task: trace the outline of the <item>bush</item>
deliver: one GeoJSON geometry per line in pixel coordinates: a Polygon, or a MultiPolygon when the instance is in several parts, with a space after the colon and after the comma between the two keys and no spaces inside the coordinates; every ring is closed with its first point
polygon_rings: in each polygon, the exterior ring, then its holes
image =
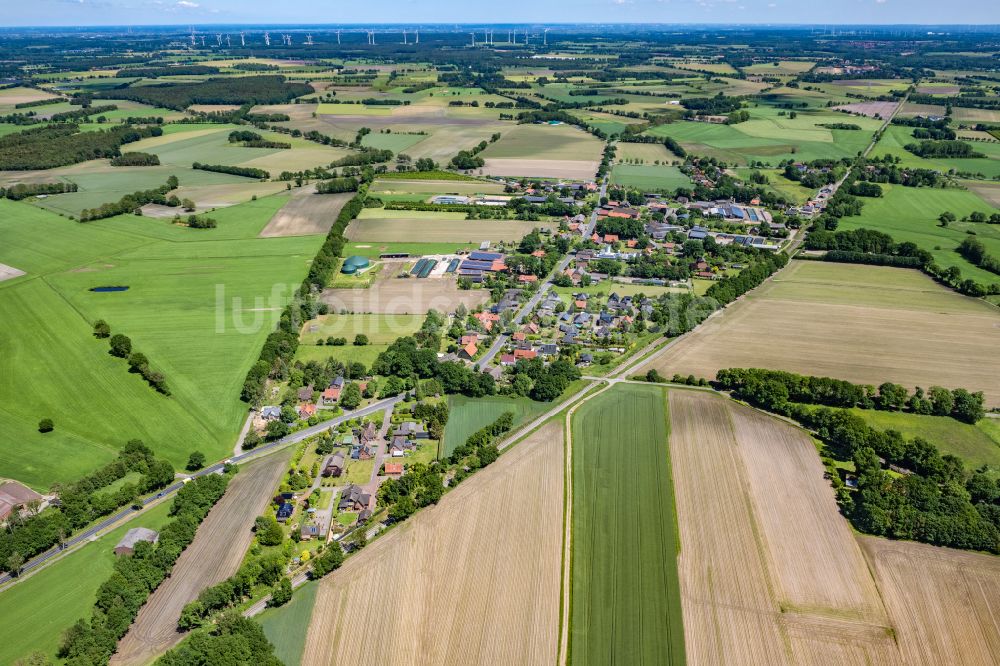
{"type": "Polygon", "coordinates": [[[186,467],[187,471],[196,471],[205,467],[206,457],[201,451],[195,451],[190,454],[186,467]]]}
{"type": "Polygon", "coordinates": [[[48,418],[44,418],[40,420],[38,427],[38,431],[42,433],[46,433],[50,432],[54,430],[54,424],[52,419],[48,418]]]}
{"type": "Polygon", "coordinates": [[[102,319],[95,321],[93,328],[93,333],[95,337],[101,339],[110,337],[111,331],[108,323],[102,319]]]}

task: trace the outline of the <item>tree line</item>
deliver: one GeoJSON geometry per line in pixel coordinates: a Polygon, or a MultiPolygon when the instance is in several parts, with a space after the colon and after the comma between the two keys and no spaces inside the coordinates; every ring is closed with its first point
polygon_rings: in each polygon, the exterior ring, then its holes
{"type": "Polygon", "coordinates": [[[116,216],[127,213],[134,213],[141,214],[141,207],[148,204],[153,203],[175,207],[182,203],[176,197],[166,198],[168,193],[179,186],[179,180],[174,176],[170,176],[165,184],[153,189],[134,192],[123,197],[117,201],[103,204],[100,207],[81,211],[79,221],[83,223],[116,216]]]}
{"type": "Polygon", "coordinates": [[[148,127],[138,128],[128,125],[115,126],[107,130],[80,132],[78,125],[71,123],[63,123],[34,127],[0,137],[0,170],[40,170],[58,167],[94,159],[118,157],[121,145],[162,134],[162,127],[148,127]]]}
{"type": "Polygon", "coordinates": [[[113,574],[98,589],[97,598],[89,621],[80,618],[66,633],[57,655],[75,666],[106,664],[149,596],[169,575],[177,559],[193,540],[198,527],[210,510],[224,494],[232,473],[223,475],[212,474],[200,476],[179,490],[170,508],[170,515],[175,518],[162,528],[156,545],[142,541],[135,544],[133,555],[120,557],[115,560],[113,574]]]}
{"type": "Polygon", "coordinates": [[[74,192],[78,191],[78,185],[75,183],[59,182],[53,183],[19,183],[7,188],[0,188],[0,197],[5,197],[12,200],[18,201],[32,196],[56,194],[74,192]]]}
{"type": "Polygon", "coordinates": [[[262,75],[257,76],[222,78],[212,78],[205,81],[193,83],[180,83],[134,86],[127,85],[99,92],[96,96],[108,99],[125,99],[182,111],[192,104],[281,104],[313,92],[312,87],[304,83],[286,81],[285,77],[280,75],[262,75]]]}
{"type": "Polygon", "coordinates": [[[244,167],[216,164],[204,164],[199,162],[195,162],[191,165],[193,169],[239,176],[257,179],[270,179],[270,174],[267,170],[249,167],[244,167]]]}

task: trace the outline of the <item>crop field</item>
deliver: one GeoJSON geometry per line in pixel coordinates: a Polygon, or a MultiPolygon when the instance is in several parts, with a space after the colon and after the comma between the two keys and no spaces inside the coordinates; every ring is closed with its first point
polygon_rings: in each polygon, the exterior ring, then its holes
{"type": "Polygon", "coordinates": [[[965,181],[965,185],[972,191],[979,196],[988,204],[1000,210],[1000,183],[990,183],[979,181],[965,181]]]}
{"type": "Polygon", "coordinates": [[[878,593],[861,551],[839,513],[812,440],[797,428],[706,392],[672,390],[669,394],[671,428],[670,454],[673,465],[681,548],[678,563],[688,664],[827,664],[833,659],[845,663],[901,664],[878,593]]]}
{"type": "Polygon", "coordinates": [[[931,442],[941,450],[942,454],[951,454],[963,459],[970,470],[986,465],[996,474],[1000,475],[1000,429],[991,428],[991,419],[984,419],[974,425],[964,423],[948,417],[870,410],[855,409],[851,411],[861,416],[870,425],[882,430],[896,430],[907,438],[922,437],[931,442]]]}
{"type": "Polygon", "coordinates": [[[676,563],[678,548],[671,467],[667,449],[668,426],[663,388],[621,384],[584,403],[573,417],[572,566],[569,657],[575,665],[618,663],[684,664],[685,646],[676,563]]]}
{"type": "Polygon", "coordinates": [[[23,203],[0,202],[0,226],[6,242],[0,245],[0,261],[27,271],[27,276],[1,283],[0,308],[7,315],[0,339],[4,353],[0,358],[0,428],[21,443],[0,453],[0,476],[16,478],[37,488],[72,479],[110,460],[128,439],[140,438],[177,467],[182,467],[190,450],[199,449],[214,461],[229,451],[245,416],[245,406],[237,399],[243,377],[284,303],[297,286],[315,252],[319,239],[233,240],[224,244],[199,238],[239,238],[243,222],[254,237],[272,213],[263,199],[246,206],[261,206],[264,222],[255,222],[250,207],[230,223],[221,217],[218,229],[193,230],[174,227],[166,221],[129,216],[81,225],[23,203]],[[92,338],[91,324],[100,317],[109,322],[114,332],[124,332],[166,378],[173,395],[161,396],[107,352],[107,342],[92,338]],[[145,228],[176,234],[205,234],[187,242],[171,242],[140,233],[145,228]],[[40,418],[53,418],[57,429],[44,435],[36,431],[40,418]],[[128,285],[128,292],[96,293],[89,289],[104,285],[128,285]]]}
{"type": "Polygon", "coordinates": [[[224,580],[235,572],[243,560],[253,538],[252,528],[256,517],[262,515],[285,470],[291,450],[286,450],[245,465],[233,479],[227,491],[201,524],[193,541],[178,559],[170,575],[150,597],[121,641],[111,663],[119,665],[133,664],[137,666],[146,664],[181,640],[185,636],[177,631],[177,623],[184,605],[196,599],[201,590],[224,580]]]}
{"type": "Polygon", "coordinates": [[[476,664],[555,664],[558,641],[563,498],[562,431],[559,423],[549,423],[444,497],[436,507],[428,508],[374,541],[320,583],[302,661],[304,665],[375,663],[457,665],[476,664]]]}
{"type": "Polygon", "coordinates": [[[268,640],[275,646],[275,655],[286,665],[300,664],[305,646],[306,635],[319,586],[318,582],[309,582],[296,590],[291,601],[283,606],[267,610],[257,618],[263,628],[268,640]]]}
{"type": "Polygon", "coordinates": [[[773,107],[750,108],[751,119],[743,123],[728,125],[689,121],[661,125],[652,129],[647,133],[657,136],[670,136],[682,144],[688,152],[742,164],[752,160],[775,164],[785,159],[808,161],[821,158],[854,157],[858,151],[865,149],[880,121],[855,117],[849,121],[862,126],[862,130],[832,130],[819,125],[846,122],[844,115],[828,111],[800,111],[794,119],[773,107]]]}
{"type": "Polygon", "coordinates": [[[889,118],[898,105],[898,102],[878,101],[871,101],[869,102],[858,102],[839,105],[832,108],[835,110],[842,110],[854,114],[858,114],[873,118],[877,117],[883,119],[889,118]]]}
{"type": "MultiPolygon", "coordinates": [[[[34,88],[16,87],[11,87],[0,90],[0,109],[4,114],[14,112],[16,104],[31,102],[55,97],[55,95],[39,89],[34,88]]],[[[45,107],[35,107],[36,110],[45,107]]]]}
{"type": "Polygon", "coordinates": [[[405,153],[414,145],[427,138],[427,135],[392,132],[394,133],[372,133],[363,137],[362,142],[362,146],[380,149],[386,149],[391,150],[395,153],[405,153]]]}
{"type": "Polygon", "coordinates": [[[353,193],[325,194],[317,194],[315,186],[311,185],[293,191],[291,198],[274,216],[260,233],[260,237],[274,237],[317,234],[327,234],[343,207],[354,195],[353,193]]]}
{"type": "Polygon", "coordinates": [[[448,398],[450,414],[441,445],[440,457],[447,457],[470,436],[478,430],[492,423],[505,412],[510,411],[515,414],[514,428],[524,424],[544,412],[551,405],[526,398],[495,396],[472,399],[459,395],[453,395],[448,398]]]}
{"type": "Polygon", "coordinates": [[[676,373],[712,378],[721,367],[761,367],[836,378],[877,385],[887,380],[911,387],[937,385],[985,391],[988,406],[1000,404],[1000,358],[993,352],[1000,312],[988,304],[947,290],[915,270],[815,262],[794,262],[773,279],[705,323],[673,347],[653,357],[651,364],[668,377],[676,373]],[[749,345],[747,340],[767,340],[767,345],[749,345]]]}
{"type": "Polygon", "coordinates": [[[467,251],[478,248],[479,243],[443,242],[432,243],[428,242],[382,242],[378,243],[364,242],[348,242],[343,253],[348,256],[357,255],[368,257],[374,259],[385,253],[408,253],[412,260],[424,255],[439,255],[452,254],[461,250],[467,251]]]}
{"type": "Polygon", "coordinates": [[[953,116],[956,122],[971,123],[1000,123],[1000,110],[990,109],[982,109],[967,107],[953,107],[953,116]]]}
{"type": "Polygon", "coordinates": [[[816,65],[815,61],[781,60],[772,62],[758,63],[741,69],[744,73],[758,75],[794,76],[808,71],[816,65]]]}
{"type": "Polygon", "coordinates": [[[997,557],[909,542],[893,541],[872,537],[858,537],[885,600],[902,656],[907,664],[994,664],[1000,649],[1000,610],[997,605],[1000,594],[1000,561],[997,557]]]}
{"type": "Polygon", "coordinates": [[[482,172],[490,175],[527,176],[589,180],[593,178],[600,160],[602,144],[599,140],[577,128],[567,125],[525,124],[516,126],[503,134],[502,138],[481,153],[486,162],[482,172]]]}
{"type": "Polygon", "coordinates": [[[344,236],[355,242],[396,242],[465,243],[477,245],[483,241],[516,241],[537,228],[551,228],[555,225],[540,222],[511,220],[467,220],[464,213],[433,212],[429,215],[421,215],[421,211],[384,211],[376,209],[365,209],[359,218],[351,222],[344,236]],[[389,214],[403,212],[405,217],[389,214]]]}
{"type": "Polygon", "coordinates": [[[168,515],[170,501],[164,501],[127,523],[108,531],[16,584],[0,593],[0,620],[5,628],[4,640],[0,645],[0,663],[12,664],[18,659],[38,650],[54,659],[64,631],[71,627],[78,619],[89,617],[99,588],[112,573],[115,559],[113,549],[128,529],[138,526],[158,530],[171,519],[168,515]]]}
{"type": "Polygon", "coordinates": [[[961,269],[963,277],[973,279],[984,284],[997,283],[1000,278],[968,262],[954,250],[967,236],[967,232],[974,232],[993,255],[1000,255],[1000,232],[991,225],[962,222],[962,218],[977,210],[989,214],[997,211],[973,192],[954,188],[912,188],[895,185],[883,185],[883,197],[867,199],[860,216],[843,218],[839,228],[847,230],[862,228],[872,229],[888,233],[897,242],[911,241],[932,254],[935,262],[944,267],[956,266],[961,269]],[[938,216],[945,211],[952,211],[960,220],[945,227],[940,226],[938,216]]]}
{"type": "Polygon", "coordinates": [[[615,164],[612,169],[612,183],[635,187],[648,192],[672,192],[679,188],[692,186],[692,181],[675,166],[664,166],[649,164],[642,165],[624,164],[615,164]]]}
{"type": "Polygon", "coordinates": [[[420,200],[428,200],[432,196],[444,194],[466,195],[485,194],[503,194],[504,188],[503,184],[486,181],[430,180],[410,180],[401,178],[377,179],[368,190],[373,194],[378,196],[389,195],[417,195],[420,200]]]}
{"type": "Polygon", "coordinates": [[[372,286],[366,289],[324,289],[320,299],[329,305],[332,312],[348,311],[353,313],[398,314],[424,314],[430,309],[450,313],[461,303],[471,310],[477,305],[486,301],[489,295],[485,290],[460,290],[456,281],[448,278],[434,279],[402,279],[395,277],[397,271],[384,268],[372,286]]]}
{"type": "Polygon", "coordinates": [[[1000,143],[972,142],[970,144],[975,152],[985,154],[984,158],[922,158],[906,150],[905,145],[917,142],[913,137],[913,128],[902,126],[889,126],[873,151],[874,156],[891,155],[900,159],[901,166],[933,169],[945,172],[952,170],[982,174],[987,178],[1000,177],[1000,143]]]}

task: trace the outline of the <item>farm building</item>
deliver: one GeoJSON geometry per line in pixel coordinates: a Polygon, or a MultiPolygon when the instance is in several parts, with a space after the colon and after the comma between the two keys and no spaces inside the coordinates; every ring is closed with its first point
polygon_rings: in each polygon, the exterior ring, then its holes
{"type": "Polygon", "coordinates": [[[41,502],[42,496],[29,488],[19,483],[13,481],[9,481],[0,485],[0,522],[6,521],[17,509],[19,511],[31,502],[41,502]]]}
{"type": "Polygon", "coordinates": [[[351,256],[345,260],[341,268],[341,272],[348,275],[357,273],[358,271],[366,269],[370,266],[370,260],[367,258],[359,256],[351,256]]]}
{"type": "Polygon", "coordinates": [[[147,528],[140,527],[130,529],[118,543],[114,549],[115,555],[133,555],[137,543],[141,542],[147,542],[153,544],[157,542],[159,537],[158,532],[147,528]]]}

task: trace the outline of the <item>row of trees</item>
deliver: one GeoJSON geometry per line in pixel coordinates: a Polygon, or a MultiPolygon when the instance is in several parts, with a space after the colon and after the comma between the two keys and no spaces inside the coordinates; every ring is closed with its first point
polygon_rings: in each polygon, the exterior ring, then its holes
{"type": "Polygon", "coordinates": [[[971,263],[993,273],[1000,275],[1000,258],[990,254],[984,244],[979,239],[970,236],[964,239],[957,249],[960,254],[971,263]]]}
{"type": "Polygon", "coordinates": [[[198,526],[226,490],[231,475],[212,475],[199,477],[179,490],[171,505],[170,514],[175,518],[160,530],[158,543],[138,542],[131,556],[116,558],[113,575],[97,590],[97,599],[89,621],[81,619],[67,631],[58,652],[58,656],[77,666],[106,664],[148,597],[167,577],[178,557],[194,539],[198,526]]]}
{"type": "Polygon", "coordinates": [[[165,378],[162,374],[152,369],[147,358],[143,353],[133,350],[131,338],[123,334],[111,334],[110,326],[103,320],[97,320],[93,326],[95,338],[109,338],[110,354],[119,358],[126,359],[129,365],[129,371],[140,374],[149,384],[159,392],[169,396],[171,393],[165,382],[165,378]]]}
{"type": "Polygon", "coordinates": [[[75,192],[79,189],[76,183],[57,182],[55,183],[19,183],[7,188],[0,188],[0,197],[5,197],[12,200],[21,200],[32,196],[58,194],[64,193],[75,192]]]}
{"type": "Polygon", "coordinates": [[[266,170],[250,167],[244,167],[225,165],[214,165],[195,162],[191,165],[193,169],[227,174],[259,179],[270,179],[270,173],[266,170]]]}
{"type": "Polygon", "coordinates": [[[141,207],[148,204],[153,203],[175,207],[182,203],[175,197],[168,198],[167,194],[179,186],[179,180],[174,176],[170,176],[165,184],[153,189],[134,192],[123,197],[117,201],[104,203],[100,207],[81,211],[79,219],[80,222],[88,222],[128,213],[141,214],[141,207]]]}
{"type": "Polygon", "coordinates": [[[245,77],[215,78],[195,83],[183,83],[137,86],[128,86],[103,91],[97,95],[109,99],[126,99],[182,111],[192,104],[281,104],[314,91],[307,83],[287,82],[284,76],[276,75],[246,76],[245,77]]]}
{"type": "Polygon", "coordinates": [[[887,381],[878,387],[857,384],[833,378],[802,375],[783,371],[754,368],[721,369],[716,375],[716,385],[722,389],[734,391],[737,396],[771,411],[785,413],[790,409],[789,402],[848,408],[855,407],[891,411],[907,411],[917,414],[948,416],[967,423],[975,423],[985,416],[983,392],[971,392],[962,388],[951,390],[934,385],[926,394],[919,386],[912,395],[907,388],[887,381]]]}
{"type": "Polygon", "coordinates": [[[160,165],[159,155],[141,152],[125,152],[119,156],[112,158],[110,162],[110,166],[156,166],[160,165]]]}
{"type": "Polygon", "coordinates": [[[152,451],[139,440],[130,440],[119,452],[115,460],[72,483],[54,486],[53,491],[60,497],[60,506],[51,508],[39,513],[28,511],[28,515],[12,514],[4,531],[0,532],[0,570],[17,572],[24,561],[64,541],[71,533],[95,520],[135,501],[142,494],[160,489],[173,481],[175,471],[168,461],[156,459],[152,451]],[[100,492],[104,488],[131,473],[141,475],[136,483],[126,483],[113,492],[100,492]]]}

